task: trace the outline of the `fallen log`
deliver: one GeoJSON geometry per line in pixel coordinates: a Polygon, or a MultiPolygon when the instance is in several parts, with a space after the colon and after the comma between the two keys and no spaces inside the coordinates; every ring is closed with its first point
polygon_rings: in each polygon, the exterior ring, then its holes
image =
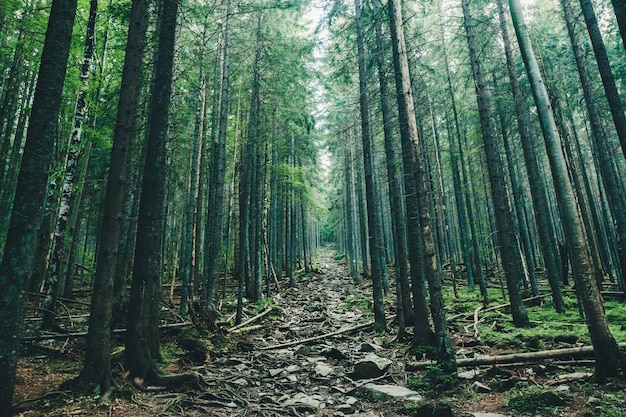
{"type": "MultiPolygon", "coordinates": [[[[490,356],[480,356],[472,358],[457,359],[456,363],[458,367],[465,367],[485,365],[506,364],[510,364],[520,362],[530,362],[556,358],[585,356],[591,354],[594,350],[593,346],[582,346],[582,347],[558,349],[543,351],[519,353],[490,356]]],[[[430,366],[436,365],[437,361],[421,361],[411,365],[413,369],[424,369],[430,366]]],[[[618,344],[621,349],[626,349],[626,341],[618,344]]]]}

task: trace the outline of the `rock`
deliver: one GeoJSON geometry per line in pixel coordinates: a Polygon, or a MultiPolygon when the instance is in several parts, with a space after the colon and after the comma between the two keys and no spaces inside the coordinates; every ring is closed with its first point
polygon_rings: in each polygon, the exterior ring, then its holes
{"type": "Polygon", "coordinates": [[[379,415],[370,411],[370,412],[361,413],[353,414],[352,417],[379,417],[379,415]]]}
{"type": "Polygon", "coordinates": [[[339,360],[343,360],[347,359],[347,355],[337,349],[333,347],[328,349],[321,352],[321,355],[325,356],[327,358],[339,360]]]}
{"type": "Polygon", "coordinates": [[[566,385],[560,385],[556,387],[554,391],[558,393],[561,392],[568,392],[570,391],[570,387],[566,385]]]}
{"type": "Polygon", "coordinates": [[[471,386],[471,387],[474,392],[481,393],[488,393],[492,392],[491,388],[477,381],[475,381],[471,386]]]}
{"type": "Polygon", "coordinates": [[[370,353],[366,357],[355,364],[354,367],[353,376],[359,379],[375,378],[383,375],[393,362],[388,359],[380,357],[374,354],[370,353]]]}
{"type": "Polygon", "coordinates": [[[377,345],[365,342],[361,344],[360,349],[361,352],[373,352],[381,349],[381,347],[377,345]]]}
{"type": "Polygon", "coordinates": [[[308,395],[303,393],[297,393],[294,397],[284,402],[283,406],[296,405],[303,405],[308,406],[315,409],[318,409],[322,407],[323,402],[313,396],[308,395]]]}
{"type": "Polygon", "coordinates": [[[421,401],[423,397],[420,394],[405,387],[393,385],[387,385],[385,384],[381,385],[369,383],[359,389],[374,400],[381,401],[386,401],[394,399],[406,401],[421,401]]]}
{"type": "Polygon", "coordinates": [[[322,363],[318,363],[315,367],[315,372],[318,376],[325,377],[333,373],[334,372],[332,367],[326,364],[322,363]]]}
{"type": "Polygon", "coordinates": [[[589,397],[585,404],[585,406],[592,408],[594,408],[599,406],[602,404],[602,400],[600,398],[594,397],[589,397]]]}
{"type": "Polygon", "coordinates": [[[247,380],[243,378],[239,378],[235,380],[234,379],[233,383],[242,387],[245,387],[249,385],[247,380]]]}
{"type": "Polygon", "coordinates": [[[566,404],[566,401],[560,396],[555,392],[551,391],[545,391],[539,395],[542,404],[544,404],[552,406],[562,406],[566,404]]]}
{"type": "Polygon", "coordinates": [[[242,372],[248,368],[247,364],[241,363],[234,366],[234,367],[237,371],[242,372]]]}
{"type": "Polygon", "coordinates": [[[460,372],[457,374],[458,378],[469,380],[473,379],[479,375],[480,374],[479,370],[468,370],[470,371],[460,372]]]}
{"type": "Polygon", "coordinates": [[[486,376],[491,379],[498,379],[511,378],[513,374],[509,371],[505,369],[500,368],[496,366],[494,366],[486,370],[486,376]]]}
{"type": "Polygon", "coordinates": [[[270,369],[269,372],[270,376],[273,377],[274,377],[282,373],[285,370],[282,368],[278,368],[276,369],[270,369]]]}

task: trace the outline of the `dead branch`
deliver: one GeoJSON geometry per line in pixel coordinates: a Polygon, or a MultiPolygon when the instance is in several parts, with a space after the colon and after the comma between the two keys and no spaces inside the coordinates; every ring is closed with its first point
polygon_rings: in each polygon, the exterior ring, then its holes
{"type": "Polygon", "coordinates": [[[245,326],[266,315],[273,310],[271,306],[267,308],[262,312],[249,319],[246,321],[234,326],[229,329],[227,329],[228,332],[232,332],[245,326]]]}
{"type": "MultiPolygon", "coordinates": [[[[519,362],[530,362],[548,359],[589,355],[594,351],[593,346],[582,346],[582,347],[558,349],[543,351],[519,353],[490,356],[482,356],[471,358],[458,359],[456,362],[458,367],[466,367],[483,365],[508,364],[519,362]]],[[[437,361],[420,361],[412,366],[416,369],[424,369],[430,366],[436,365],[437,361]]],[[[626,349],[626,341],[618,344],[621,349],[626,349]]]]}
{"type": "Polygon", "coordinates": [[[252,326],[235,329],[231,331],[229,329],[229,332],[234,334],[238,334],[255,330],[261,329],[264,326],[260,325],[254,325],[252,326]]]}
{"type": "MultiPolygon", "coordinates": [[[[510,303],[506,303],[494,306],[481,310],[484,312],[492,311],[508,307],[510,306],[510,303]]],[[[462,317],[468,317],[470,316],[466,313],[461,313],[454,315],[447,318],[447,321],[452,321],[462,317]]],[[[541,298],[543,298],[549,294],[542,294],[544,295],[539,295],[523,299],[523,302],[526,302],[541,298]]]]}
{"type": "MultiPolygon", "coordinates": [[[[29,342],[52,339],[63,339],[77,337],[84,337],[88,335],[88,332],[76,332],[72,333],[49,333],[44,335],[32,336],[28,336],[21,338],[21,342],[29,342]]],[[[185,323],[177,323],[161,325],[160,324],[159,329],[165,329],[182,327],[192,324],[184,322],[185,323]]],[[[114,329],[112,333],[125,333],[128,329],[114,329]]]]}
{"type": "Polygon", "coordinates": [[[307,343],[312,341],[321,340],[330,337],[355,331],[361,330],[371,326],[375,324],[374,320],[369,322],[348,328],[347,328],[326,334],[316,336],[300,340],[293,341],[271,346],[261,347],[260,350],[272,350],[287,347],[294,346],[300,344],[307,343]]]}

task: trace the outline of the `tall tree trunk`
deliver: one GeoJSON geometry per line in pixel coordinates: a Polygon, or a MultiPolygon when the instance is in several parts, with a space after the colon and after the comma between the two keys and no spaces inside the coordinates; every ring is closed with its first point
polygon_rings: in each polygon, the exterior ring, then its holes
{"type": "MultiPolygon", "coordinates": [[[[400,129],[403,146],[403,157],[405,169],[411,170],[410,166],[415,167],[415,182],[420,186],[415,188],[420,219],[414,219],[421,227],[421,239],[423,250],[425,273],[428,282],[430,299],[430,307],[435,331],[437,355],[437,362],[444,373],[451,374],[456,372],[456,365],[455,354],[448,335],[442,292],[442,280],[438,270],[433,237],[430,222],[430,216],[426,192],[428,186],[426,180],[427,176],[423,157],[420,147],[420,139],[417,128],[406,48],[400,0],[390,0],[388,3],[390,19],[392,42],[394,46],[394,66],[396,66],[396,88],[398,93],[398,106],[400,111],[400,129]]],[[[409,206],[407,200],[407,212],[409,206]]]]}
{"type": "Polygon", "coordinates": [[[203,287],[202,299],[210,311],[215,311],[217,307],[216,302],[216,293],[219,276],[222,247],[222,237],[224,213],[224,199],[226,144],[226,136],[228,124],[228,114],[230,85],[229,87],[230,71],[231,20],[232,16],[231,1],[227,0],[226,7],[225,38],[224,42],[221,73],[221,90],[219,108],[217,140],[212,143],[212,162],[211,182],[209,186],[209,201],[207,219],[208,225],[205,240],[205,259],[204,272],[206,283],[203,287]]]}
{"type": "Polygon", "coordinates": [[[626,117],[623,106],[611,67],[607,52],[605,47],[591,0],[580,0],[581,8],[593,48],[608,104],[624,156],[626,156],[626,117]]]}
{"type": "MultiPolygon", "coordinates": [[[[541,177],[542,175],[537,160],[537,153],[533,145],[535,141],[531,136],[528,124],[527,113],[518,79],[518,75],[513,58],[508,29],[504,15],[503,0],[498,0],[499,13],[501,32],[503,40],[510,86],[513,98],[517,124],[530,187],[532,203],[535,213],[550,213],[545,187],[541,177]]],[[[554,307],[557,312],[561,313],[565,311],[565,306],[559,284],[560,271],[557,256],[558,252],[554,234],[554,227],[548,215],[537,215],[536,219],[539,232],[539,240],[548,280],[551,290],[554,307]]]]}
{"type": "Polygon", "coordinates": [[[178,0],[163,0],[162,13],[158,41],[158,49],[153,86],[150,103],[146,156],[138,218],[136,247],[128,315],[128,330],[126,336],[125,366],[130,378],[138,377],[147,380],[159,380],[156,363],[160,358],[160,348],[158,327],[160,323],[161,280],[163,272],[163,263],[162,254],[164,213],[166,144],[168,131],[168,120],[171,97],[178,0]]]}
{"type": "Polygon", "coordinates": [[[102,393],[107,392],[113,385],[111,370],[111,333],[113,298],[113,283],[115,276],[122,222],[131,141],[136,134],[136,119],[140,89],[140,78],[144,44],[146,36],[148,4],[147,0],[134,0],[132,4],[119,100],[118,104],[109,171],[104,200],[103,215],[94,282],[85,357],[79,380],[99,385],[102,393]]]}
{"type": "Polygon", "coordinates": [[[622,0],[612,0],[613,7],[618,24],[621,36],[624,49],[626,50],[626,3],[622,0]]]}
{"type": "Polygon", "coordinates": [[[43,302],[44,314],[41,326],[45,329],[51,329],[54,323],[56,302],[59,292],[59,285],[62,261],[65,255],[65,240],[67,227],[70,219],[71,204],[75,186],[75,180],[81,153],[81,139],[83,122],[86,116],[88,107],[86,96],[92,65],[94,50],[95,29],[97,12],[97,0],[90,0],[90,8],[80,76],[80,85],[75,106],[74,124],[69,143],[65,164],[65,171],[61,193],[61,197],[56,219],[56,222],[44,288],[45,297],[43,302]]]}
{"type": "Polygon", "coordinates": [[[52,3],[41,60],[21,168],[19,173],[12,212],[0,269],[0,288],[3,288],[0,311],[0,355],[3,359],[3,365],[0,369],[0,417],[12,415],[12,399],[13,395],[28,279],[30,278],[34,251],[46,190],[49,170],[52,160],[54,144],[73,27],[77,5],[76,0],[54,0],[52,3]]]}
{"type": "Polygon", "coordinates": [[[546,89],[534,54],[524,19],[520,0],[509,0],[511,14],[517,37],[537,108],[556,191],[556,195],[569,252],[578,295],[584,307],[587,325],[594,348],[595,364],[594,378],[601,382],[610,376],[624,375],[626,371],[626,358],[619,348],[608,327],[604,313],[601,296],[591,267],[591,263],[582,225],[578,215],[574,193],[568,174],[564,156],[546,89]]]}
{"type": "Polygon", "coordinates": [[[489,98],[480,63],[477,50],[478,47],[472,19],[470,13],[468,0],[463,0],[462,4],[464,19],[464,25],[467,37],[480,121],[491,190],[491,195],[494,206],[494,213],[497,226],[497,232],[503,269],[505,275],[514,324],[518,327],[523,327],[529,324],[527,313],[523,303],[519,285],[521,273],[521,261],[518,254],[516,240],[512,227],[512,215],[506,195],[502,164],[495,140],[494,130],[491,119],[489,98]]]}
{"type": "Polygon", "coordinates": [[[365,53],[364,47],[360,0],[354,0],[356,13],[355,19],[357,34],[357,50],[359,77],[360,112],[361,118],[361,136],[363,144],[363,153],[364,163],[367,212],[369,235],[371,266],[371,277],[373,285],[373,295],[375,322],[378,327],[385,328],[386,324],[384,306],[383,283],[384,267],[384,239],[382,233],[382,218],[376,203],[378,197],[375,187],[375,171],[373,157],[373,148],[369,123],[369,107],[366,82],[365,53]]]}
{"type": "Polygon", "coordinates": [[[615,228],[617,252],[620,263],[618,270],[618,283],[621,291],[626,291],[624,284],[624,276],[626,272],[626,206],[615,166],[615,162],[611,154],[610,147],[603,133],[602,122],[593,98],[593,94],[585,61],[583,48],[575,29],[575,21],[570,0],[561,0],[561,4],[564,14],[581,84],[588,113],[591,130],[590,138],[593,146],[597,151],[599,162],[599,169],[609,203],[615,228]]]}
{"type": "Polygon", "coordinates": [[[395,263],[398,271],[396,278],[396,285],[399,325],[400,334],[405,333],[404,324],[413,322],[413,311],[411,303],[409,282],[408,253],[406,234],[406,220],[403,214],[401,182],[397,170],[398,163],[395,153],[395,145],[392,130],[391,112],[388,100],[388,92],[384,49],[380,15],[383,11],[376,0],[374,5],[377,65],[379,82],[386,162],[389,188],[391,216],[394,230],[395,263]]]}
{"type": "Polygon", "coordinates": [[[393,59],[397,100],[404,175],[406,215],[407,219],[407,235],[415,319],[413,345],[433,345],[434,335],[430,326],[428,306],[426,298],[424,246],[421,229],[417,187],[413,157],[413,145],[411,141],[411,129],[417,132],[417,126],[410,128],[410,123],[415,124],[414,110],[410,101],[405,98],[405,94],[411,94],[410,77],[404,35],[400,2],[389,1],[388,5],[390,24],[390,33],[392,40],[393,59]]]}

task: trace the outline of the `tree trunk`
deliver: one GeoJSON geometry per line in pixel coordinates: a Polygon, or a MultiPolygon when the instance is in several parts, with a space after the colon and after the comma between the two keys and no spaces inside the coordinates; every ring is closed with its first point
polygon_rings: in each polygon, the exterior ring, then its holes
{"type": "Polygon", "coordinates": [[[52,4],[42,54],[38,77],[20,172],[18,177],[15,197],[0,269],[0,288],[3,288],[0,316],[0,355],[3,359],[3,365],[0,369],[0,417],[12,415],[12,401],[22,326],[27,285],[31,272],[33,256],[47,183],[48,173],[52,160],[56,132],[73,26],[77,5],[76,0],[54,0],[52,4]]]}
{"type": "Polygon", "coordinates": [[[464,25],[467,37],[481,127],[492,197],[502,264],[506,280],[514,324],[518,327],[523,327],[529,324],[528,317],[523,303],[519,286],[521,273],[521,260],[518,255],[516,239],[512,229],[512,215],[506,195],[502,165],[495,140],[490,111],[490,106],[486,83],[484,81],[477,50],[476,36],[469,8],[469,0],[463,0],[462,4],[464,19],[464,25]]]}
{"type": "Polygon", "coordinates": [[[568,173],[548,95],[534,54],[522,12],[521,0],[509,0],[510,10],[517,37],[537,108],[555,186],[557,199],[564,229],[578,295],[585,310],[587,326],[591,337],[596,361],[594,378],[602,383],[607,377],[626,373],[626,358],[619,348],[608,327],[604,313],[601,296],[594,277],[582,225],[577,211],[575,197],[568,173]]]}
{"type": "Polygon", "coordinates": [[[65,171],[61,193],[61,198],[56,218],[56,222],[44,288],[45,297],[43,302],[44,314],[41,326],[44,329],[51,329],[54,323],[56,302],[59,291],[59,283],[61,275],[61,266],[65,253],[65,240],[67,227],[70,219],[71,205],[75,185],[75,181],[81,153],[81,139],[83,122],[86,116],[88,107],[86,96],[92,65],[94,50],[95,29],[97,12],[97,0],[90,0],[90,6],[80,79],[81,84],[78,91],[78,95],[75,106],[74,124],[69,143],[65,164],[65,171]]]}
{"type": "Polygon", "coordinates": [[[590,122],[591,132],[590,138],[592,145],[597,151],[599,166],[600,176],[603,181],[605,191],[609,201],[609,205],[615,227],[617,252],[620,262],[618,270],[618,283],[621,291],[626,291],[624,283],[624,276],[626,272],[626,207],[619,180],[615,167],[615,162],[611,154],[610,146],[603,133],[602,121],[595,103],[584,56],[584,51],[575,29],[575,22],[572,7],[569,0],[561,0],[562,6],[573,51],[590,122]]]}
{"type": "MultiPolygon", "coordinates": [[[[535,213],[550,213],[546,191],[537,160],[537,153],[533,145],[534,140],[531,136],[526,115],[528,110],[524,107],[522,94],[518,79],[518,75],[513,57],[508,30],[504,16],[503,0],[499,0],[498,4],[501,30],[507,63],[507,67],[511,91],[513,98],[517,124],[530,187],[532,203],[535,213]]],[[[548,215],[535,215],[539,234],[539,239],[548,280],[552,294],[552,300],[556,311],[560,313],[565,312],[565,306],[559,284],[560,273],[557,255],[558,251],[554,235],[554,227],[548,215]]]]}
{"type": "Polygon", "coordinates": [[[221,90],[219,108],[217,140],[212,143],[212,169],[209,187],[209,201],[207,219],[208,225],[205,240],[205,256],[204,275],[207,283],[203,288],[202,298],[209,311],[216,311],[216,293],[219,276],[222,247],[222,237],[224,213],[224,201],[226,138],[228,123],[229,92],[230,66],[231,24],[232,12],[230,0],[226,4],[226,16],[221,75],[221,90]]]}
{"type": "Polygon", "coordinates": [[[393,225],[393,233],[395,252],[395,262],[398,273],[396,277],[397,306],[398,310],[399,330],[402,335],[405,331],[404,326],[408,323],[413,323],[413,311],[411,303],[409,282],[408,253],[406,234],[406,220],[403,214],[401,180],[397,171],[398,162],[395,153],[395,145],[392,130],[391,112],[389,107],[386,68],[381,21],[379,15],[383,12],[376,0],[374,6],[376,39],[377,65],[379,80],[380,97],[387,171],[389,188],[391,217],[393,225]]]}
{"type": "Polygon", "coordinates": [[[122,222],[131,141],[136,134],[136,119],[140,88],[141,65],[146,34],[148,2],[144,0],[134,0],[132,4],[120,94],[117,111],[110,165],[105,194],[102,223],[102,232],[99,239],[98,253],[89,323],[89,333],[87,337],[85,358],[79,380],[89,383],[98,384],[102,393],[109,390],[113,384],[111,372],[111,324],[113,300],[113,283],[115,275],[122,222]]]}
{"type": "Polygon", "coordinates": [[[623,106],[611,67],[610,63],[591,0],[580,0],[581,8],[593,48],[608,104],[624,156],[626,156],[626,117],[623,106]]]}
{"type": "Polygon", "coordinates": [[[618,24],[621,36],[624,49],[626,50],[626,3],[622,0],[612,0],[613,7],[618,24]]]}
{"type": "Polygon", "coordinates": [[[160,321],[161,280],[163,272],[163,263],[162,254],[164,213],[166,144],[168,131],[168,120],[171,97],[178,0],[163,0],[153,90],[151,94],[146,156],[138,218],[136,247],[128,315],[128,331],[126,337],[125,366],[130,378],[140,377],[148,381],[158,379],[156,361],[160,359],[160,348],[158,328],[160,321]]]}
{"type": "Polygon", "coordinates": [[[400,116],[401,130],[401,139],[403,143],[403,157],[405,168],[412,165],[415,169],[415,182],[420,186],[415,189],[420,220],[414,219],[420,224],[424,261],[424,269],[429,288],[431,312],[435,330],[436,346],[438,357],[437,362],[444,373],[449,374],[456,372],[455,352],[452,348],[448,334],[442,295],[442,281],[438,270],[427,200],[427,176],[423,157],[420,147],[420,139],[417,128],[412,93],[401,9],[400,0],[390,0],[388,4],[390,17],[392,41],[394,48],[394,65],[397,65],[396,86],[398,93],[398,108],[403,110],[400,116]]]}
{"type": "Polygon", "coordinates": [[[360,112],[361,118],[361,136],[363,144],[363,156],[364,164],[368,228],[369,232],[368,238],[369,242],[371,263],[371,277],[373,285],[373,295],[375,322],[378,327],[382,328],[386,327],[383,290],[384,260],[383,262],[384,240],[382,234],[382,219],[381,214],[377,209],[376,201],[378,197],[375,187],[375,171],[373,159],[373,148],[369,123],[369,107],[366,82],[365,53],[363,41],[363,33],[360,0],[354,0],[356,13],[355,19],[357,34],[357,50],[359,77],[360,112]]]}

